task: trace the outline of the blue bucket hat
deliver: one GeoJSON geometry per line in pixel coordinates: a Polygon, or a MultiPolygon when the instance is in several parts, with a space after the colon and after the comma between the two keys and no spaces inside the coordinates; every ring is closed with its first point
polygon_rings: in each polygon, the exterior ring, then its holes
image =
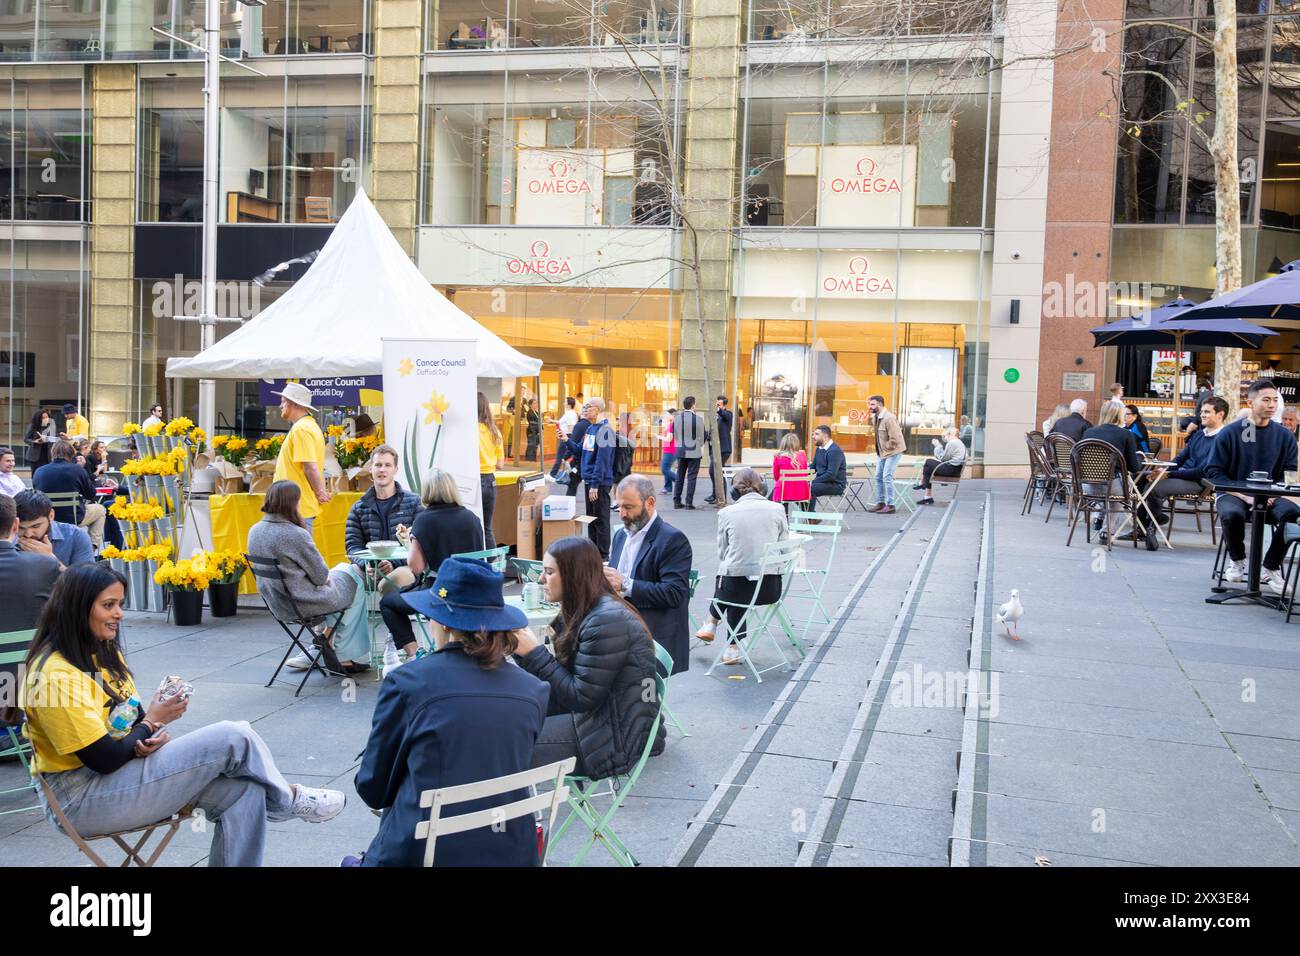
{"type": "Polygon", "coordinates": [[[413,609],[448,628],[465,632],[490,631],[507,631],[526,627],[528,622],[525,613],[520,609],[506,606],[503,597],[504,576],[490,568],[485,561],[463,558],[448,558],[442,562],[432,587],[404,593],[404,599],[413,609]]]}

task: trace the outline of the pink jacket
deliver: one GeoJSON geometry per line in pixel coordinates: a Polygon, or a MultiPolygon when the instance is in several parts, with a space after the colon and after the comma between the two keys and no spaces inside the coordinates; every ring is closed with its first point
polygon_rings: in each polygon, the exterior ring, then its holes
{"type": "Polygon", "coordinates": [[[797,502],[806,502],[811,498],[810,483],[806,481],[781,480],[781,473],[791,470],[806,470],[808,466],[806,453],[802,450],[795,453],[793,461],[788,455],[778,454],[773,461],[773,476],[776,485],[771,500],[778,502],[792,501],[797,502]]]}

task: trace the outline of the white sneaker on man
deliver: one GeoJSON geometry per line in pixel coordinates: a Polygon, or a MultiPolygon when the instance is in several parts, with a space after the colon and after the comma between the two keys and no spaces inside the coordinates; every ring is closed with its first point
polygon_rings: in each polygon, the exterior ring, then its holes
{"type": "Polygon", "coordinates": [[[718,622],[708,619],[696,632],[695,637],[705,643],[711,643],[714,639],[718,622]]]}
{"type": "Polygon", "coordinates": [[[338,815],[346,806],[346,794],[341,791],[308,787],[298,784],[296,788],[296,793],[289,811],[290,815],[310,823],[318,823],[327,821],[338,815]]]}
{"type": "Polygon", "coordinates": [[[1238,583],[1243,582],[1246,578],[1247,569],[1245,560],[1235,560],[1229,559],[1225,567],[1224,574],[1224,580],[1231,583],[1238,583]]]}
{"type": "Polygon", "coordinates": [[[1261,568],[1261,585],[1266,587],[1274,594],[1280,596],[1285,592],[1286,583],[1283,575],[1280,570],[1271,570],[1267,568],[1261,568]]]}
{"type": "Polygon", "coordinates": [[[297,671],[307,670],[312,666],[312,661],[306,654],[299,654],[285,662],[285,666],[289,669],[297,671]]]}

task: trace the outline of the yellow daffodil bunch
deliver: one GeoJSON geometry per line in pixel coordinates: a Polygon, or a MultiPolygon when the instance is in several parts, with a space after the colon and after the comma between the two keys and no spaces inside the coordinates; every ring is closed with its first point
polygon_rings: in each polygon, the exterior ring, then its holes
{"type": "Polygon", "coordinates": [[[259,439],[254,445],[255,459],[260,460],[272,460],[277,459],[284,441],[283,435],[259,439]]]}
{"type": "Polygon", "coordinates": [[[141,431],[141,426],[137,423],[126,423],[123,427],[123,434],[128,437],[141,431]]]}
{"type": "Polygon", "coordinates": [[[101,550],[101,557],[106,560],[113,559],[119,559],[123,557],[123,552],[115,546],[111,545],[106,545],[101,550]]]}
{"type": "Polygon", "coordinates": [[[329,425],[327,428],[327,437],[331,439],[338,439],[343,437],[346,431],[345,426],[341,425],[329,425]]]}
{"type": "Polygon", "coordinates": [[[144,435],[150,437],[155,437],[161,434],[164,426],[162,422],[153,422],[146,426],[142,430],[144,435]]]}
{"type": "Polygon", "coordinates": [[[367,458],[382,441],[376,436],[364,436],[358,439],[363,449],[366,452],[367,458]]]}
{"type": "Polygon", "coordinates": [[[110,515],[120,521],[135,523],[142,523],[162,519],[165,515],[164,509],[151,497],[148,502],[129,502],[123,497],[118,496],[108,510],[110,515]]]}
{"type": "MultiPolygon", "coordinates": [[[[212,583],[228,583],[236,581],[242,576],[247,566],[247,561],[241,553],[229,550],[216,550],[203,553],[206,570],[212,583]]],[[[194,561],[200,557],[196,555],[194,561]]]]}
{"type": "MultiPolygon", "coordinates": [[[[178,473],[177,460],[172,453],[162,456],[151,456],[137,460],[129,460],[122,465],[122,473],[126,476],[144,475],[153,476],[173,476],[178,473]]],[[[184,457],[184,449],[178,449],[184,457]]]]}
{"type": "Polygon", "coordinates": [[[164,560],[154,575],[154,582],[172,590],[202,591],[206,589],[211,581],[206,564],[200,561],[187,559],[176,562],[164,560]]]}
{"type": "Polygon", "coordinates": [[[201,428],[196,426],[189,431],[188,436],[196,454],[202,454],[206,449],[206,443],[207,437],[206,432],[201,428]]]}
{"type": "Polygon", "coordinates": [[[235,466],[241,466],[249,453],[249,444],[246,438],[235,436],[216,436],[213,440],[213,447],[226,461],[235,466]]]}
{"type": "Polygon", "coordinates": [[[365,450],[363,443],[364,439],[349,438],[343,440],[336,445],[335,452],[336,458],[341,468],[348,469],[355,467],[363,463],[369,456],[369,452],[365,450]]]}
{"type": "Polygon", "coordinates": [[[180,437],[186,434],[196,426],[193,421],[186,417],[181,416],[172,419],[165,425],[165,433],[169,436],[176,437],[180,437]]]}
{"type": "Polygon", "coordinates": [[[162,542],[144,546],[138,549],[140,555],[142,560],[158,562],[168,561],[172,554],[172,545],[170,539],[165,539],[162,542]]]}

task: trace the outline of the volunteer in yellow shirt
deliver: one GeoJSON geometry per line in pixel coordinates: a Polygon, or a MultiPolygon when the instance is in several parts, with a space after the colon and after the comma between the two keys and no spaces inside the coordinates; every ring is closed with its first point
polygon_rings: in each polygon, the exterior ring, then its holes
{"type": "Polygon", "coordinates": [[[74,403],[68,403],[63,406],[63,411],[65,419],[63,437],[70,439],[81,437],[88,438],[90,434],[88,420],[83,416],[79,414],[78,406],[74,403]]]}
{"type": "MultiPolygon", "coordinates": [[[[161,691],[144,708],[119,641],[126,579],[102,563],[71,566],[59,577],[28,652],[20,700],[33,750],[32,772],[39,774],[70,824],[84,837],[137,828],[163,820],[187,806],[196,805],[215,826],[209,866],[257,866],[261,864],[267,821],[298,818],[317,823],[337,815],[345,805],[344,793],[289,784],[280,774],[265,743],[246,722],[222,722],[205,726],[172,741],[165,726],[186,713],[189,688],[178,687],[164,700],[161,691]]],[[[56,819],[45,790],[39,790],[49,820],[56,819]]]]}
{"type": "Polygon", "coordinates": [[[299,512],[309,531],[324,505],[332,498],[325,485],[323,471],[325,447],[324,437],[313,415],[312,394],[302,383],[289,382],[283,392],[272,393],[281,396],[280,413],[292,426],[281,448],[276,464],[273,481],[288,480],[298,485],[301,492],[299,512]]]}
{"type": "Polygon", "coordinates": [[[492,529],[496,492],[496,470],[501,464],[504,457],[501,434],[493,418],[486,396],[480,391],[478,397],[478,435],[480,474],[485,548],[490,550],[497,546],[492,529]]]}

